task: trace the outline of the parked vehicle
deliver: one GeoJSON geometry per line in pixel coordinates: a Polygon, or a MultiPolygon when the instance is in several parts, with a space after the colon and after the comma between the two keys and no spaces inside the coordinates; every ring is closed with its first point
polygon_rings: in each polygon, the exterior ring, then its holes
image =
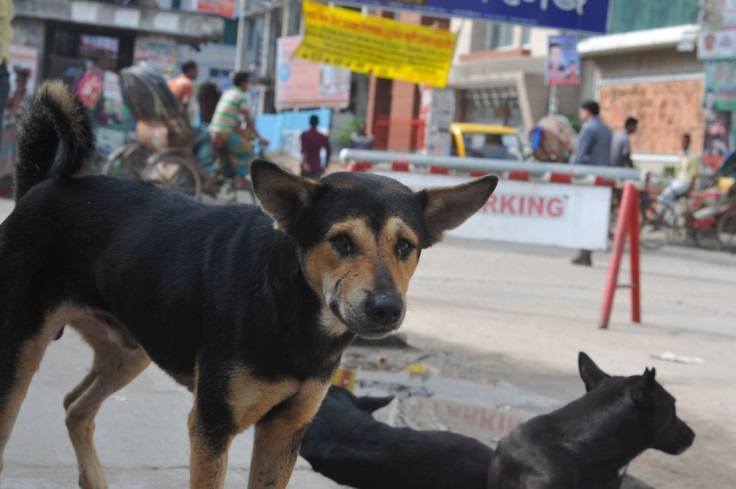
{"type": "Polygon", "coordinates": [[[525,157],[522,142],[516,129],[506,126],[465,123],[453,123],[450,129],[452,136],[452,144],[451,155],[461,157],[516,160],[523,161],[525,157]]]}

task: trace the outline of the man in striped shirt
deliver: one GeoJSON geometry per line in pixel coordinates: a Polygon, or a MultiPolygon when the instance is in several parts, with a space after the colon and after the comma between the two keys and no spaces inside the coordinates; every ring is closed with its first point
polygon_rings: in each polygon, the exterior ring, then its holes
{"type": "Polygon", "coordinates": [[[252,145],[251,140],[257,138],[263,145],[267,145],[268,141],[259,135],[249,111],[249,100],[247,95],[248,83],[248,74],[244,72],[237,72],[234,77],[234,86],[225,91],[218,102],[210,125],[208,129],[211,134],[226,145],[230,158],[231,163],[238,177],[238,184],[242,184],[244,178],[249,172],[249,164],[252,157],[252,145]],[[241,130],[240,117],[244,118],[247,126],[246,130],[241,130]]]}

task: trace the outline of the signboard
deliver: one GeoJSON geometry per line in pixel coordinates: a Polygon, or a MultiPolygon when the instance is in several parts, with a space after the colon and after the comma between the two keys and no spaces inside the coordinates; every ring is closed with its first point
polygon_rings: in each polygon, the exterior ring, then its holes
{"type": "Polygon", "coordinates": [[[196,11],[204,12],[225,17],[232,18],[235,16],[235,0],[196,0],[196,11]]]}
{"type": "Polygon", "coordinates": [[[577,48],[578,36],[564,35],[556,35],[548,37],[548,53],[545,79],[546,85],[580,85],[580,60],[577,48]]]}
{"type": "Polygon", "coordinates": [[[371,72],[378,77],[395,79],[441,87],[445,87],[454,49],[456,35],[448,31],[421,26],[405,24],[381,17],[364,16],[359,12],[332,7],[320,3],[304,0],[303,5],[305,32],[303,41],[296,52],[296,56],[311,61],[330,64],[361,73],[371,72]]]}
{"type": "Polygon", "coordinates": [[[276,108],[278,110],[326,107],[339,108],[344,108],[349,105],[350,93],[351,71],[330,65],[315,63],[294,57],[295,52],[302,40],[301,36],[279,38],[277,45],[276,108]]]}
{"type": "Polygon", "coordinates": [[[710,60],[736,57],[736,0],[701,0],[701,27],[698,48],[698,58],[702,60],[710,60]]]}
{"type": "MultiPolygon", "coordinates": [[[[449,231],[450,235],[466,238],[494,240],[533,244],[553,245],[578,249],[604,250],[607,246],[611,191],[609,187],[586,185],[572,185],[528,182],[504,180],[481,210],[456,229],[449,231]]],[[[462,177],[396,172],[375,172],[395,179],[415,190],[430,187],[455,185],[471,180],[462,177]]]]}
{"type": "Polygon", "coordinates": [[[355,1],[347,0],[339,3],[350,3],[358,5],[372,5],[379,8],[416,11],[428,15],[450,17],[463,17],[479,20],[529,25],[598,33],[606,33],[610,0],[367,0],[355,1]]]}

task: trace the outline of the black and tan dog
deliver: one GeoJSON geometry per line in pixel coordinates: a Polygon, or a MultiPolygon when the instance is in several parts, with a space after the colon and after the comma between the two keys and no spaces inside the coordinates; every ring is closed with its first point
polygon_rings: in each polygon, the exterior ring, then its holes
{"type": "Polygon", "coordinates": [[[486,202],[498,180],[488,176],[460,186],[413,192],[395,180],[368,174],[336,173],[317,182],[289,175],[270,163],[255,162],[252,169],[253,187],[266,213],[253,206],[207,206],[144,182],[93,176],[74,177],[92,150],[91,126],[80,103],[59,82],[44,85],[26,111],[19,140],[20,162],[16,177],[17,206],[0,228],[0,453],[6,445],[26,390],[49,342],[69,324],[95,349],[92,370],[64,399],[68,430],[78,459],[80,486],[92,489],[108,487],[93,444],[94,417],[104,399],[136,377],[152,361],[194,393],[194,405],[189,418],[191,488],[221,488],[225,477],[228,447],[235,435],[255,424],[255,441],[248,488],[285,488],[293,468],[304,428],[317,410],[345,346],[357,335],[380,338],[399,327],[404,317],[406,291],[422,250],[437,242],[445,230],[458,226],[486,202]],[[65,150],[54,163],[60,139],[65,150]]]}

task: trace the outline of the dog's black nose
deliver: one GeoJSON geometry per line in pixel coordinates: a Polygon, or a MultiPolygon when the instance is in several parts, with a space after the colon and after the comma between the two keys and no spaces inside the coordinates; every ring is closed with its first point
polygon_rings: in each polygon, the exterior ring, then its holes
{"type": "Polygon", "coordinates": [[[403,305],[401,296],[398,294],[381,294],[374,295],[368,299],[366,306],[366,312],[369,318],[374,322],[383,325],[389,325],[395,323],[401,318],[403,305]]]}

